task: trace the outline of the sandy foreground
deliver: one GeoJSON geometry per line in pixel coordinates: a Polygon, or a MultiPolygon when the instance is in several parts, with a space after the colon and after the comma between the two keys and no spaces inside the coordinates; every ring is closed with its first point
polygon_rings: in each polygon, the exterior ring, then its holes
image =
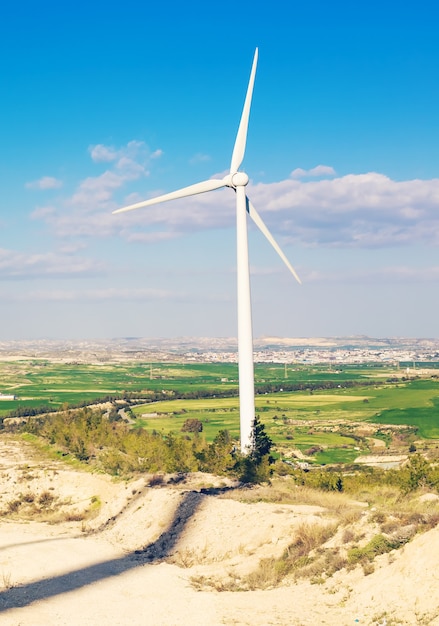
{"type": "Polygon", "coordinates": [[[409,624],[439,625],[439,527],[417,536],[401,550],[378,557],[374,573],[365,576],[360,566],[349,572],[342,570],[322,584],[290,581],[275,589],[255,591],[220,591],[209,589],[197,590],[192,581],[204,576],[219,581],[231,574],[241,575],[255,570],[261,558],[280,555],[290,543],[298,524],[322,520],[322,507],[258,503],[246,504],[229,498],[211,486],[227,486],[222,480],[197,474],[170,485],[149,487],[147,477],[127,482],[116,482],[106,476],[76,471],[60,463],[35,458],[29,446],[4,437],[0,441],[0,511],[5,510],[13,499],[50,493],[60,503],[57,522],[29,521],[18,515],[0,516],[0,624],[6,626],[146,625],[163,626],[247,625],[262,626],[409,624]],[[82,519],[80,513],[92,508],[96,508],[95,517],[82,519]]]}

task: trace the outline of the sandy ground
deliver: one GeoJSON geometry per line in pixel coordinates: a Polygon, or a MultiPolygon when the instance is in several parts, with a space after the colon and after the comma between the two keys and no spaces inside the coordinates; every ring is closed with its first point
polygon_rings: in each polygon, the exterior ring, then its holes
{"type": "Polygon", "coordinates": [[[6,626],[74,626],[117,625],[124,626],[289,625],[369,625],[414,624],[439,625],[439,527],[417,536],[401,550],[378,557],[374,572],[366,577],[360,567],[348,572],[343,569],[323,584],[289,582],[272,590],[238,592],[196,591],[191,577],[224,577],[231,573],[241,574],[254,570],[262,557],[279,555],[292,540],[298,524],[315,521],[321,523],[324,512],[320,507],[258,503],[248,504],[218,496],[218,492],[205,485],[227,486],[223,482],[198,475],[172,485],[149,487],[147,478],[126,482],[115,482],[104,476],[76,471],[56,462],[43,462],[35,458],[27,445],[3,437],[0,441],[0,510],[5,510],[14,499],[51,493],[58,503],[58,522],[27,520],[9,515],[0,517],[0,624],[6,626]],[[94,518],[79,519],[81,513],[100,501],[94,518]]]}

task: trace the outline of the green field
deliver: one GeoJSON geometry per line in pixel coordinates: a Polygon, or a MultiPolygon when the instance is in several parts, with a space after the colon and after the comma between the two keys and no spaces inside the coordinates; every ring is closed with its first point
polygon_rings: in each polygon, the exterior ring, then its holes
{"type": "Polygon", "coordinates": [[[125,392],[138,392],[152,390],[175,390],[179,392],[189,392],[194,389],[210,389],[216,387],[223,389],[232,389],[237,387],[237,366],[226,364],[209,366],[205,365],[170,365],[158,363],[111,365],[59,364],[41,360],[0,362],[0,393],[17,395],[17,401],[0,401],[0,416],[7,414],[10,410],[25,406],[35,407],[46,406],[60,407],[64,404],[76,404],[95,400],[107,396],[119,395],[125,392]]]}
{"type": "MultiPolygon", "coordinates": [[[[407,447],[412,438],[439,439],[439,382],[435,379],[406,381],[395,384],[388,384],[324,391],[265,394],[256,397],[256,411],[273,441],[285,450],[294,448],[304,452],[315,447],[319,448],[314,457],[317,463],[344,463],[353,461],[360,453],[370,453],[370,437],[359,435],[364,429],[363,424],[369,425],[374,438],[382,438],[388,443],[392,441],[392,435],[383,435],[380,425],[413,426],[407,433],[407,447]]],[[[180,431],[186,419],[195,418],[202,422],[204,436],[211,441],[221,428],[226,428],[236,437],[239,433],[238,398],[212,398],[199,400],[173,400],[134,407],[140,427],[164,432],[180,431]]]]}
{"type": "MultiPolygon", "coordinates": [[[[224,392],[237,389],[237,365],[228,363],[192,364],[139,363],[131,364],[71,364],[55,363],[42,359],[34,359],[10,362],[0,362],[0,393],[17,395],[17,401],[0,401],[0,416],[7,414],[10,410],[25,406],[33,407],[46,406],[59,407],[66,403],[75,404],[101,398],[108,395],[118,395],[124,392],[138,392],[150,390],[174,390],[178,393],[218,390],[224,392]]],[[[339,373],[335,373],[326,366],[307,367],[298,365],[288,369],[286,380],[283,365],[257,364],[255,368],[255,386],[263,386],[267,384],[296,383],[310,383],[323,384],[330,381],[364,380],[372,376],[388,376],[388,370],[366,367],[354,367],[346,368],[339,373]]]]}
{"type": "MultiPolygon", "coordinates": [[[[286,374],[283,365],[257,364],[255,368],[256,398],[256,411],[277,447],[285,453],[294,449],[307,453],[311,450],[316,463],[345,463],[353,461],[359,454],[370,452],[372,439],[384,441],[388,447],[397,444],[393,426],[406,448],[413,439],[439,440],[439,380],[434,377],[405,380],[395,380],[396,369],[376,365],[348,366],[335,370],[326,365],[314,366],[296,365],[289,367],[286,374]],[[266,392],[271,388],[281,389],[292,385],[309,387],[293,391],[266,392]]],[[[239,437],[239,413],[237,393],[237,365],[228,363],[198,364],[143,363],[127,364],[59,364],[37,359],[0,363],[0,393],[17,395],[17,401],[0,401],[0,416],[6,416],[10,410],[22,407],[59,407],[93,401],[108,396],[119,397],[126,392],[144,393],[146,400],[151,391],[168,392],[170,399],[132,407],[138,427],[164,432],[180,432],[186,418],[196,418],[203,423],[203,435],[210,442],[221,429],[228,429],[234,437],[239,437]],[[194,396],[187,399],[171,399],[179,394],[194,396]],[[197,398],[200,392],[211,394],[210,398],[197,398]],[[218,397],[227,394],[231,397],[218,397]]]]}

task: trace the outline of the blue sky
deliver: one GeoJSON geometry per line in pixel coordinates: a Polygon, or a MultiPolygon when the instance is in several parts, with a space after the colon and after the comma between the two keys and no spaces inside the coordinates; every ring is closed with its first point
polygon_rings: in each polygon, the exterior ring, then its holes
{"type": "Polygon", "coordinates": [[[125,336],[232,336],[236,334],[235,221],[233,194],[225,190],[116,216],[111,212],[118,207],[222,174],[228,169],[255,47],[260,47],[244,168],[250,177],[248,195],[304,281],[297,285],[262,235],[250,225],[249,238],[255,336],[333,336],[348,335],[438,337],[439,229],[439,45],[437,36],[438,8],[435,2],[306,3],[202,2],[82,2],[71,4],[26,0],[18,5],[2,6],[0,18],[0,185],[0,339],[116,337],[125,336]]]}

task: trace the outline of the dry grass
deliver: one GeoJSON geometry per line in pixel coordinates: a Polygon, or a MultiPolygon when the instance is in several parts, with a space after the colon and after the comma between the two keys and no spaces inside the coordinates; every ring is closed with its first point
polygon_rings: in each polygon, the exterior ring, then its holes
{"type": "Polygon", "coordinates": [[[208,553],[209,551],[207,545],[201,550],[194,548],[184,548],[175,552],[172,556],[167,559],[167,561],[176,565],[183,568],[190,568],[194,566],[206,563],[208,559],[208,553]]]}
{"type": "Polygon", "coordinates": [[[226,579],[222,578],[210,577],[204,575],[194,576],[190,578],[192,586],[199,591],[208,590],[214,590],[219,592],[230,591],[243,591],[247,589],[241,584],[241,578],[230,571],[226,579]]]}
{"type": "Polygon", "coordinates": [[[296,485],[293,480],[287,478],[276,478],[272,480],[271,484],[244,488],[227,491],[218,497],[229,499],[233,499],[245,503],[263,502],[296,505],[303,505],[318,506],[338,514],[342,511],[346,513],[351,510],[353,515],[358,515],[359,508],[358,503],[352,501],[352,497],[344,493],[333,491],[323,491],[309,487],[296,485]]]}
{"type": "Polygon", "coordinates": [[[0,518],[3,517],[23,521],[41,521],[53,524],[65,522],[77,522],[93,518],[99,510],[101,505],[100,499],[96,496],[92,497],[87,507],[81,511],[74,507],[69,499],[61,499],[54,493],[48,490],[37,493],[29,490],[19,494],[14,499],[7,502],[5,506],[0,512],[0,518]]]}
{"type": "Polygon", "coordinates": [[[2,578],[3,588],[6,590],[12,589],[14,585],[12,581],[11,573],[8,571],[3,571],[2,574],[2,578]]]}
{"type": "Polygon", "coordinates": [[[437,526],[439,522],[439,500],[431,500],[423,501],[419,493],[416,493],[403,496],[394,494],[386,499],[382,500],[380,492],[380,497],[375,499],[374,505],[371,509],[369,518],[371,522],[375,523],[381,532],[392,537],[396,538],[400,537],[409,539],[419,532],[428,530],[437,526]]]}
{"type": "Polygon", "coordinates": [[[322,509],[320,516],[323,523],[305,523],[294,529],[291,543],[280,558],[262,558],[257,568],[245,577],[230,573],[223,579],[199,577],[192,580],[195,587],[234,591],[273,588],[287,578],[296,580],[305,578],[316,584],[323,583],[336,572],[345,568],[362,567],[365,576],[375,572],[375,557],[388,552],[390,560],[395,558],[395,551],[413,538],[417,533],[435,527],[439,522],[439,502],[433,499],[424,502],[419,493],[403,495],[399,489],[382,485],[362,490],[356,502],[346,494],[334,492],[324,492],[308,487],[297,487],[292,480],[282,479],[273,480],[273,484],[229,491],[220,496],[247,503],[262,502],[281,504],[318,506],[322,509]]]}
{"type": "Polygon", "coordinates": [[[301,576],[314,577],[319,576],[325,570],[336,570],[335,561],[341,566],[340,556],[334,551],[325,555],[326,563],[322,568],[320,555],[314,555],[315,551],[334,535],[337,529],[337,524],[302,523],[296,530],[294,540],[280,558],[265,558],[260,561],[257,569],[245,576],[240,576],[230,571],[226,579],[209,578],[202,576],[192,578],[192,584],[197,588],[212,588],[218,591],[233,591],[263,589],[274,587],[280,583],[285,577],[292,574],[296,578],[301,576]]]}

